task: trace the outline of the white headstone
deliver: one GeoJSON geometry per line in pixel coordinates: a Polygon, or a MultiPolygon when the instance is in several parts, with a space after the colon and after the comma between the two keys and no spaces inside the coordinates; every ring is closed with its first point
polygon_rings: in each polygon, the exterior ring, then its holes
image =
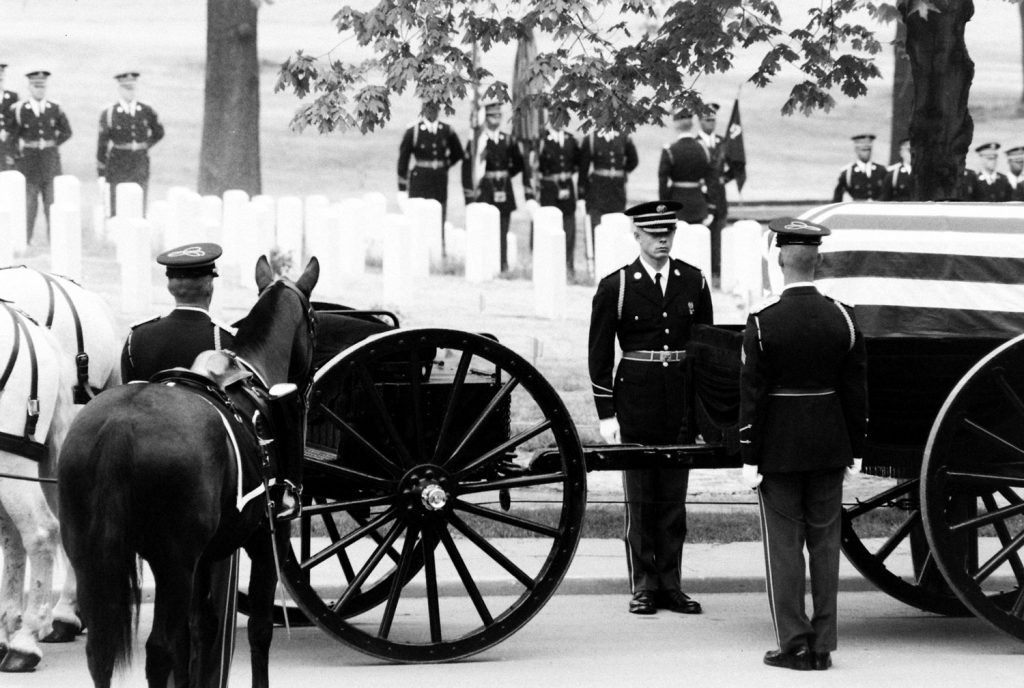
{"type": "Polygon", "coordinates": [[[113,216],[113,209],[111,206],[110,191],[106,178],[101,176],[97,178],[97,190],[102,203],[102,206],[105,218],[113,216]]]}
{"type": "Polygon", "coordinates": [[[80,208],[81,204],[81,184],[77,177],[70,175],[58,175],[53,179],[54,187],[54,204],[58,204],[68,207],[80,208]]]}
{"type": "Polygon", "coordinates": [[[301,263],[303,252],[303,233],[304,211],[303,202],[301,198],[293,196],[282,196],[277,200],[276,218],[277,216],[275,244],[278,250],[289,257],[291,264],[291,271],[295,274],[290,276],[297,276],[296,270],[301,270],[301,263]]]}
{"type": "Polygon", "coordinates": [[[461,227],[454,227],[449,223],[446,230],[446,234],[447,254],[450,259],[465,261],[466,251],[466,230],[461,227]]]}
{"type": "Polygon", "coordinates": [[[166,200],[154,200],[149,206],[146,219],[149,220],[151,228],[151,254],[154,256],[162,251],[165,245],[165,238],[168,232],[168,228],[172,220],[170,203],[166,200]]]}
{"type": "Polygon", "coordinates": [[[93,204],[92,213],[92,236],[98,241],[105,241],[108,237],[108,233],[106,225],[106,220],[107,216],[105,204],[101,203],[93,204]]]}
{"type": "Polygon", "coordinates": [[[513,232],[509,232],[506,237],[507,264],[510,271],[515,270],[519,267],[520,263],[519,236],[513,232]]]}
{"type": "Polygon", "coordinates": [[[25,252],[27,248],[26,189],[24,176],[16,170],[0,171],[0,211],[8,211],[11,216],[10,226],[11,232],[9,236],[11,249],[15,255],[25,252]]]}
{"type": "Polygon", "coordinates": [[[240,264],[241,246],[246,210],[250,201],[248,193],[242,190],[226,190],[223,195],[221,244],[223,253],[219,263],[223,272],[229,274],[237,274],[240,264]]]}
{"type": "Polygon", "coordinates": [[[141,186],[133,182],[118,183],[115,190],[116,202],[115,216],[127,219],[136,218],[142,218],[144,215],[143,200],[143,191],[141,186]]]}
{"type": "Polygon", "coordinates": [[[671,256],[684,261],[700,269],[709,281],[711,276],[710,241],[710,230],[703,224],[690,224],[683,222],[677,222],[677,229],[671,251],[671,256]]]}
{"type": "Polygon", "coordinates": [[[223,217],[223,200],[217,195],[205,195],[200,198],[199,214],[202,233],[206,241],[219,244],[223,247],[223,231],[222,227],[223,217]]]}
{"type": "Polygon", "coordinates": [[[51,271],[68,277],[75,280],[81,280],[83,275],[82,266],[82,233],[80,204],[68,205],[61,203],[55,203],[51,206],[50,217],[50,249],[51,271]]]}
{"type": "Polygon", "coordinates": [[[167,199],[170,210],[169,219],[163,237],[163,250],[189,243],[205,240],[201,222],[201,196],[196,192],[184,187],[172,187],[168,190],[167,199]]]}
{"type": "Polygon", "coordinates": [[[401,307],[407,305],[411,294],[413,274],[410,264],[412,255],[408,248],[413,233],[417,227],[407,216],[398,214],[386,214],[381,225],[383,248],[382,276],[383,280],[383,299],[386,304],[401,307]]]}
{"type": "Polygon", "coordinates": [[[633,227],[631,219],[623,213],[611,213],[602,215],[601,222],[595,229],[595,276],[598,281],[612,272],[633,261],[638,253],[638,246],[633,236],[633,227]]]}
{"type": "Polygon", "coordinates": [[[565,235],[562,224],[562,212],[554,207],[541,207],[534,213],[534,226],[533,276],[534,290],[535,312],[538,317],[551,318],[562,318],[565,314],[567,288],[566,283],[566,260],[565,235]]]}
{"type": "Polygon", "coordinates": [[[466,225],[465,279],[473,284],[492,280],[500,271],[500,212],[495,206],[484,203],[472,203],[466,206],[466,225]]]}
{"type": "Polygon", "coordinates": [[[404,214],[408,217],[413,227],[408,246],[409,254],[409,267],[414,277],[429,276],[431,260],[441,261],[441,204],[435,200],[422,198],[408,198],[406,202],[404,214]]]}
{"type": "Polygon", "coordinates": [[[0,207],[0,266],[4,266],[12,264],[14,259],[14,253],[12,243],[12,236],[14,232],[12,214],[9,208],[4,207],[0,207]]]}
{"type": "Polygon", "coordinates": [[[328,254],[337,267],[339,275],[360,276],[365,274],[367,253],[366,226],[365,214],[368,206],[362,199],[346,199],[332,207],[329,232],[331,244],[328,254]]]}
{"type": "Polygon", "coordinates": [[[310,257],[325,255],[329,244],[328,236],[327,217],[330,207],[329,199],[323,195],[310,195],[305,198],[304,205],[304,233],[303,237],[304,257],[302,267],[310,257]]]}
{"type": "Polygon", "coordinates": [[[273,197],[264,195],[253,196],[247,207],[243,224],[243,230],[239,245],[239,284],[249,286],[253,284],[256,261],[262,255],[270,256],[270,252],[275,244],[275,202],[273,197]]]}
{"type": "Polygon", "coordinates": [[[364,204],[364,231],[367,255],[378,260],[382,255],[382,246],[379,228],[387,209],[387,200],[383,193],[376,192],[367,192],[361,197],[364,204]]]}
{"type": "Polygon", "coordinates": [[[151,239],[151,226],[148,220],[137,218],[120,218],[115,216],[110,221],[115,235],[119,237],[123,244],[122,251],[123,259],[120,264],[121,282],[121,310],[127,314],[138,315],[147,314],[152,311],[153,290],[151,273],[153,264],[150,253],[151,239]]]}
{"type": "MultiPolygon", "coordinates": [[[[730,268],[733,284],[729,291],[745,296],[750,304],[759,301],[763,293],[762,253],[764,246],[764,229],[758,222],[751,220],[740,220],[732,225],[730,233],[733,259],[730,268]]],[[[723,261],[723,291],[725,288],[725,265],[723,261]]]]}

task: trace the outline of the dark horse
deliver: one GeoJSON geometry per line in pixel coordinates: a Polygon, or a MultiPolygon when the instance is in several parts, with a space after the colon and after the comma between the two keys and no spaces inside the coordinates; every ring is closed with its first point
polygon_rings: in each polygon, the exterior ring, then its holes
{"type": "MultiPolygon", "coordinates": [[[[157,584],[153,626],[146,644],[146,674],[149,687],[165,688],[172,675],[176,687],[224,685],[227,671],[220,658],[211,656],[218,630],[211,596],[215,591],[214,572],[243,545],[253,560],[249,588],[251,611],[248,628],[254,686],[267,686],[276,570],[273,559],[265,497],[245,502],[240,496],[254,485],[250,467],[260,462],[256,437],[229,433],[227,419],[210,401],[185,385],[128,384],[101,393],[83,409],[71,426],[58,465],[61,534],[77,576],[81,615],[89,631],[85,651],[95,687],[109,687],[114,668],[125,666],[131,659],[133,613],[137,623],[140,594],[138,556],[147,561],[157,584]],[[242,458],[236,465],[236,447],[242,458]]],[[[233,353],[264,384],[263,393],[277,383],[296,382],[304,395],[309,383],[314,342],[313,314],[307,299],[320,274],[315,257],[297,281],[275,280],[265,256],[255,266],[260,298],[238,326],[233,353]]],[[[235,622],[228,616],[228,637],[235,622]]]]}

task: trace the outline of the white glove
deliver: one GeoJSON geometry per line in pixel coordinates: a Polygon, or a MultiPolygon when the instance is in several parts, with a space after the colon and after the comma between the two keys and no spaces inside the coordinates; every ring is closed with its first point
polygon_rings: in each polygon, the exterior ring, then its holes
{"type": "Polygon", "coordinates": [[[619,423],[614,416],[608,418],[600,419],[599,426],[599,431],[601,436],[607,444],[621,444],[619,423]]]}
{"type": "Polygon", "coordinates": [[[844,480],[849,480],[862,472],[862,458],[853,458],[853,465],[845,468],[844,480]]]}
{"type": "Polygon", "coordinates": [[[745,486],[754,489],[762,482],[763,476],[758,471],[758,466],[744,463],[742,469],[742,480],[745,486]]]}

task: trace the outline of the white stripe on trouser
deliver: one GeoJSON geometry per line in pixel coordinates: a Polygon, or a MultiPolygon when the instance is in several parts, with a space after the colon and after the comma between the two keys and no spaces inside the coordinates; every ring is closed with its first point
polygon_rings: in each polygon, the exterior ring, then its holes
{"type": "Polygon", "coordinates": [[[217,658],[219,674],[217,684],[221,688],[227,688],[235,642],[235,632],[237,613],[237,600],[239,565],[239,553],[237,549],[230,557],[230,570],[226,590],[212,591],[215,595],[224,594],[224,605],[214,605],[225,612],[219,621],[218,636],[218,646],[221,655],[217,658]]]}
{"type": "Polygon", "coordinates": [[[781,641],[778,626],[772,580],[772,572],[770,550],[770,542],[767,531],[767,523],[765,513],[765,507],[763,498],[759,488],[758,493],[759,514],[761,525],[762,540],[763,544],[765,559],[766,581],[766,588],[773,625],[778,648],[781,649],[781,641]]]}
{"type": "MultiPolygon", "coordinates": [[[[634,573],[632,562],[632,554],[628,537],[630,530],[630,509],[627,502],[624,509],[625,515],[625,525],[623,537],[623,541],[625,545],[626,553],[627,572],[631,594],[637,592],[633,589],[634,573]]],[[[624,500],[627,492],[626,487],[626,471],[620,471],[623,485],[623,490],[624,500]]]]}

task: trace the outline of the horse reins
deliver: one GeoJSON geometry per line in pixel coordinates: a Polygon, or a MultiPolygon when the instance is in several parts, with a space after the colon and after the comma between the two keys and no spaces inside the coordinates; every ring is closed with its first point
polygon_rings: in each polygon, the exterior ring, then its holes
{"type": "Polygon", "coordinates": [[[60,292],[68,306],[74,323],[77,348],[75,359],[78,385],[74,388],[74,403],[80,404],[86,403],[95,396],[89,382],[89,356],[85,350],[84,335],[81,319],[73,301],[66,289],[54,276],[44,272],[40,272],[47,286],[49,299],[48,304],[48,311],[45,326],[48,330],[52,327],[55,310],[55,289],[60,292]]]}
{"type": "MultiPolygon", "coordinates": [[[[20,352],[22,335],[24,336],[30,359],[30,394],[27,404],[24,436],[19,437],[6,433],[0,432],[0,448],[11,451],[31,460],[40,461],[47,451],[44,445],[28,438],[35,433],[39,415],[38,384],[38,360],[34,342],[25,320],[31,319],[0,298],[0,302],[11,317],[13,333],[13,343],[11,353],[2,373],[0,373],[0,394],[4,391],[12,373],[20,352]]],[[[57,482],[54,478],[29,477],[15,474],[0,473],[0,478],[5,478],[35,482],[57,482]]]]}

